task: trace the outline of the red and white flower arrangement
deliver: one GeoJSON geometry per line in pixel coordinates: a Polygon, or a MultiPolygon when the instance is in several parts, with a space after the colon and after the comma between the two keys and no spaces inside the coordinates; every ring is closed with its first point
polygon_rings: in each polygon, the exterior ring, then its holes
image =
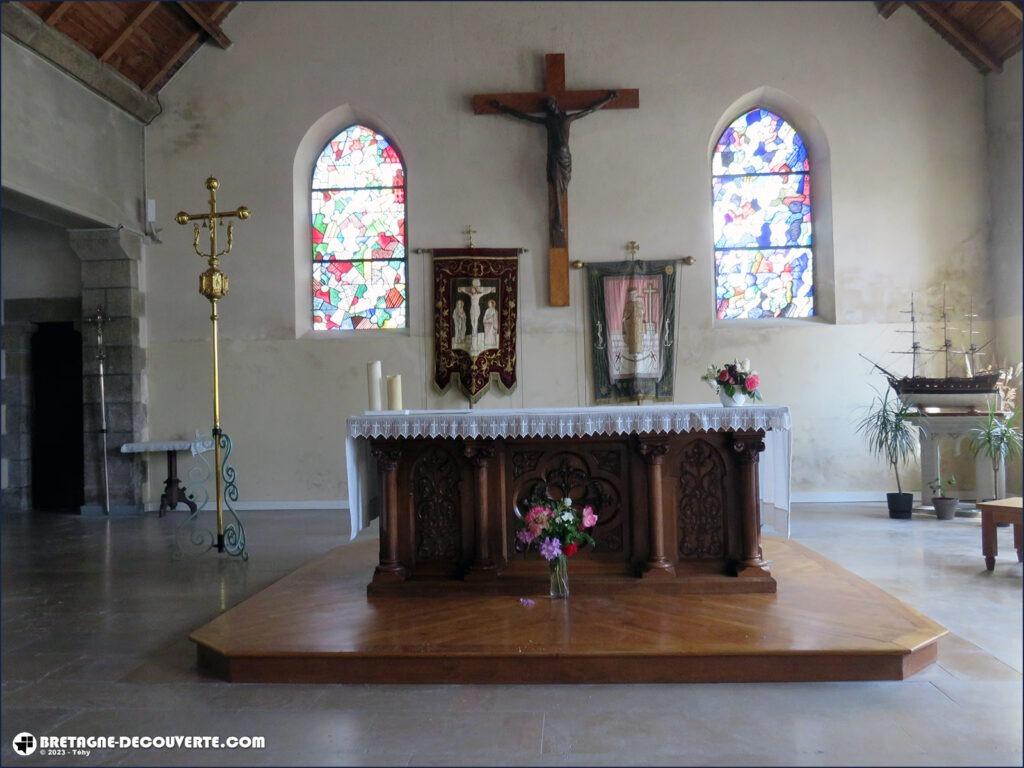
{"type": "Polygon", "coordinates": [[[705,374],[701,377],[716,393],[723,392],[731,398],[738,394],[744,395],[756,400],[761,400],[760,383],[760,378],[756,371],[751,370],[749,358],[742,361],[736,360],[730,363],[714,364],[709,365],[705,374]]]}
{"type": "Polygon", "coordinates": [[[586,505],[576,510],[570,497],[559,500],[545,499],[534,504],[520,519],[523,527],[516,534],[517,548],[521,551],[535,546],[551,568],[551,597],[564,597],[568,595],[567,572],[567,559],[572,557],[584,546],[595,546],[596,542],[590,532],[598,522],[598,517],[592,506],[586,505]]]}

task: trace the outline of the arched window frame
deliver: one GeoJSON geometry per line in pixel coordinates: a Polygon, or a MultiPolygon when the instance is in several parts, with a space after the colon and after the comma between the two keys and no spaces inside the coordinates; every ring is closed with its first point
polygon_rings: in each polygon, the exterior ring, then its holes
{"type": "MultiPolygon", "coordinates": [[[[321,145],[312,162],[307,168],[305,238],[310,291],[307,295],[311,303],[307,328],[317,336],[342,335],[366,336],[369,331],[388,333],[407,331],[409,324],[409,290],[408,229],[408,183],[406,162],[399,146],[389,133],[376,127],[371,121],[356,119],[352,116],[342,128],[334,130],[326,141],[321,141],[321,145]],[[354,192],[386,189],[400,190],[402,214],[400,239],[402,252],[401,258],[374,258],[320,259],[316,257],[315,223],[316,216],[312,199],[320,192],[354,192]],[[380,326],[371,324],[364,327],[318,327],[317,319],[319,282],[317,264],[351,264],[357,262],[367,263],[372,261],[391,262],[401,262],[404,291],[400,324],[380,326]],[[388,187],[369,184],[360,186],[323,188],[317,186],[316,179],[317,168],[324,155],[338,138],[355,128],[368,131],[381,140],[394,152],[400,166],[401,182],[388,187]]],[[[297,324],[297,336],[309,335],[301,332],[297,324]]],[[[345,112],[352,113],[347,108],[343,108],[345,112]]]]}
{"type": "Polygon", "coordinates": [[[761,86],[741,96],[720,113],[720,117],[708,134],[707,153],[708,183],[713,175],[715,149],[724,131],[739,117],[756,108],[763,108],[781,117],[799,133],[806,149],[812,176],[812,219],[814,268],[814,316],[805,318],[776,317],[723,319],[717,318],[717,274],[715,253],[713,193],[708,195],[707,221],[711,226],[708,236],[709,267],[705,269],[708,303],[712,326],[746,325],[795,327],[811,323],[836,323],[837,301],[835,279],[836,266],[833,245],[833,210],[831,194],[831,159],[828,138],[816,115],[797,99],[773,86],[761,86]]]}

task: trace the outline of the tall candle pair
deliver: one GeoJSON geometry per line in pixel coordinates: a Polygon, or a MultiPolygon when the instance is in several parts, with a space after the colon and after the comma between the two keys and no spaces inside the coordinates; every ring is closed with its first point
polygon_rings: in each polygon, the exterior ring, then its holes
{"type": "MultiPolygon", "coordinates": [[[[367,364],[367,369],[369,404],[369,411],[382,411],[381,385],[382,377],[382,362],[378,360],[367,364]]],[[[398,411],[402,409],[401,374],[387,375],[387,390],[388,410],[398,411]]]]}

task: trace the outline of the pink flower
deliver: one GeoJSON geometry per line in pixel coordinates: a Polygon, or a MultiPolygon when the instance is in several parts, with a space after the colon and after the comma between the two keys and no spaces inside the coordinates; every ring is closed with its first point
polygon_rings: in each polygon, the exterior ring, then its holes
{"type": "Polygon", "coordinates": [[[730,378],[729,374],[727,370],[724,369],[719,372],[718,376],[718,380],[723,383],[728,382],[730,378]]]}
{"type": "Polygon", "coordinates": [[[516,533],[517,538],[521,543],[528,544],[532,542],[536,537],[537,534],[529,530],[521,530],[516,533]]]}
{"type": "Polygon", "coordinates": [[[758,389],[760,381],[759,376],[755,374],[750,374],[752,375],[747,376],[745,382],[745,387],[750,393],[758,389]]]}
{"type": "Polygon", "coordinates": [[[535,521],[528,524],[527,529],[531,537],[530,539],[535,538],[541,534],[544,528],[544,523],[535,521]]]}
{"type": "Polygon", "coordinates": [[[583,508],[582,525],[585,528],[591,528],[595,526],[598,520],[598,517],[591,506],[588,505],[583,508]]]}

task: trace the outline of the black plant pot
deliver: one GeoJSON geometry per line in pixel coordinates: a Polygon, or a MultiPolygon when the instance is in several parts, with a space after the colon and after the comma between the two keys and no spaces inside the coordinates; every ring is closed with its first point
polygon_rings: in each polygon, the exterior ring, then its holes
{"type": "Polygon", "coordinates": [[[887,493],[887,501],[890,519],[911,519],[912,515],[913,501],[913,495],[909,493],[887,493]]]}

